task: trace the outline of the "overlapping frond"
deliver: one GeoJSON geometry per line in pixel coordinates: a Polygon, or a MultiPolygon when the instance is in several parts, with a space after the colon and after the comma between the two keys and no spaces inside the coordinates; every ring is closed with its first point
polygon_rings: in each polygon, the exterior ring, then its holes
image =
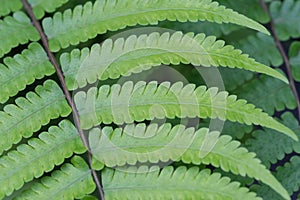
{"type": "Polygon", "coordinates": [[[196,66],[204,66],[208,67],[212,66],[235,67],[266,74],[280,79],[287,82],[285,76],[271,68],[257,62],[241,52],[240,50],[236,50],[231,46],[224,46],[225,42],[221,40],[216,41],[216,38],[212,36],[207,37],[203,34],[199,34],[195,36],[192,34],[184,34],[181,32],[175,32],[171,36],[169,32],[161,34],[153,32],[149,36],[143,35],[138,37],[133,35],[126,39],[120,38],[114,42],[110,39],[105,41],[101,46],[96,44],[91,49],[85,48],[81,51],[75,50],[68,54],[64,54],[61,58],[61,62],[66,80],[69,89],[75,89],[79,87],[84,87],[88,83],[95,83],[98,79],[103,80],[109,78],[117,78],[123,75],[128,75],[148,69],[153,66],[158,66],[162,64],[177,64],[181,63],[188,64],[192,64],[196,66]]]}
{"type": "Polygon", "coordinates": [[[276,32],[280,40],[287,40],[291,37],[299,37],[300,35],[300,23],[299,19],[300,7],[300,1],[296,0],[286,0],[284,1],[275,1],[271,2],[270,7],[270,12],[274,20],[276,32]]]}
{"type": "Polygon", "coordinates": [[[7,15],[11,12],[14,12],[20,10],[22,8],[22,4],[21,4],[20,0],[1,0],[0,13],[0,17],[3,16],[7,15]]]}
{"type": "MultiPolygon", "coordinates": [[[[276,168],[277,172],[273,174],[276,176],[276,177],[283,185],[287,190],[290,195],[292,196],[295,191],[296,195],[300,187],[300,170],[299,172],[300,164],[300,160],[299,156],[293,156],[284,166],[280,166],[276,168]]],[[[269,188],[265,186],[261,186],[257,185],[251,188],[252,189],[253,189],[265,199],[280,200],[281,198],[278,194],[269,188]]],[[[298,198],[299,200],[299,196],[298,194],[298,198]]],[[[295,199],[297,198],[292,198],[295,199]]]]}
{"type": "Polygon", "coordinates": [[[0,157],[0,196],[1,200],[5,195],[10,195],[14,190],[22,187],[24,183],[30,181],[34,178],[40,177],[45,172],[51,171],[54,167],[56,165],[63,163],[64,159],[70,157],[74,153],[81,153],[85,152],[85,148],[82,143],[75,127],[68,121],[62,121],[59,125],[59,127],[55,126],[49,128],[48,132],[44,132],[39,135],[39,138],[33,138],[28,141],[28,144],[22,144],[18,146],[16,150],[11,151],[5,156],[0,157]]]}
{"type": "Polygon", "coordinates": [[[107,124],[113,122],[117,124],[130,123],[136,121],[151,120],[155,118],[161,119],[166,118],[184,117],[217,118],[224,120],[236,121],[240,123],[260,125],[266,127],[271,128],[288,135],[294,139],[297,139],[296,135],[288,128],[275,120],[260,109],[256,108],[253,104],[247,104],[247,100],[237,100],[236,95],[230,95],[225,91],[218,92],[218,88],[213,87],[208,89],[204,85],[196,88],[194,84],[188,84],[184,86],[180,81],[172,85],[168,81],[159,85],[155,82],[145,83],[147,82],[139,82],[135,84],[129,81],[124,83],[122,86],[117,84],[111,86],[107,85],[101,86],[99,90],[95,87],[90,88],[87,92],[81,91],[75,95],[75,101],[81,120],[81,125],[83,129],[88,129],[103,122],[107,124]]]}
{"type": "Polygon", "coordinates": [[[31,23],[30,19],[22,12],[20,11],[16,11],[18,12],[14,12],[13,16],[8,16],[1,20],[0,21],[0,58],[5,54],[9,52],[12,48],[17,46],[20,44],[24,44],[28,42],[29,41],[36,41],[40,38],[38,33],[37,31],[31,23]]]}
{"type": "Polygon", "coordinates": [[[237,92],[239,97],[245,99],[251,103],[255,103],[255,105],[261,108],[270,115],[273,115],[275,111],[282,111],[287,108],[292,110],[297,107],[296,101],[291,89],[288,85],[278,80],[262,75],[259,79],[253,79],[242,86],[238,88],[237,92]]]}
{"type": "Polygon", "coordinates": [[[95,184],[91,175],[90,169],[83,159],[77,156],[72,158],[71,163],[64,164],[61,168],[62,169],[52,172],[51,177],[43,177],[40,182],[32,185],[30,189],[27,190],[19,196],[14,199],[19,200],[30,200],[37,199],[41,200],[58,199],[65,199],[63,200],[72,199],[79,199],[83,197],[87,194],[92,193],[95,189],[95,184]]]}
{"type": "MultiPolygon", "coordinates": [[[[123,130],[119,128],[114,130],[110,127],[106,127],[102,130],[95,128],[90,133],[89,141],[94,157],[109,167],[122,166],[126,164],[134,165],[138,162],[142,163],[147,162],[155,163],[181,160],[185,163],[200,164],[210,164],[216,167],[220,167],[225,171],[230,171],[235,174],[246,175],[257,180],[261,180],[272,187],[286,198],[289,196],[285,190],[280,184],[264,166],[260,164],[260,160],[256,159],[254,153],[250,153],[244,148],[239,147],[240,143],[232,140],[231,136],[222,136],[216,139],[215,144],[211,150],[206,149],[204,146],[205,139],[214,134],[220,135],[216,132],[210,132],[205,128],[196,131],[192,128],[187,129],[182,125],[178,125],[172,128],[170,124],[165,124],[159,127],[157,124],[151,124],[147,128],[145,124],[139,124],[137,125],[128,125],[123,130]],[[203,158],[199,155],[208,154],[203,158]]],[[[210,141],[213,145],[215,141],[210,141]]]]}
{"type": "MultiPolygon", "coordinates": [[[[246,141],[246,146],[250,151],[254,151],[266,166],[270,167],[269,166],[284,158],[285,154],[288,154],[294,152],[300,153],[300,142],[295,142],[288,137],[271,130],[258,130],[253,133],[253,138],[246,141]]],[[[283,123],[289,127],[295,132],[298,137],[300,137],[300,131],[298,122],[291,112],[286,112],[281,116],[283,123]]]]}
{"type": "Polygon", "coordinates": [[[33,11],[37,19],[41,19],[45,14],[45,12],[54,12],[57,8],[61,6],[65,3],[69,1],[70,0],[28,0],[28,1],[33,9],[33,11]]]}
{"type": "Polygon", "coordinates": [[[52,119],[58,118],[60,116],[66,116],[70,114],[71,110],[68,104],[62,91],[59,87],[55,82],[51,80],[47,80],[43,86],[36,86],[35,92],[31,92],[27,93],[26,98],[22,97],[16,99],[16,104],[12,104],[6,105],[0,113],[0,155],[4,150],[8,150],[13,144],[15,144],[20,141],[22,137],[28,138],[28,137],[32,136],[33,132],[38,131],[41,127],[41,126],[46,124],[52,119]]]}
{"type": "Polygon", "coordinates": [[[77,6],[73,11],[68,10],[63,13],[56,13],[53,18],[46,18],[43,22],[44,29],[49,39],[50,47],[52,51],[57,51],[61,48],[67,48],[70,44],[74,45],[87,40],[93,38],[98,34],[125,28],[127,26],[133,26],[137,24],[145,25],[152,24],[156,24],[160,21],[166,20],[183,22],[188,21],[202,21],[206,20],[221,23],[232,23],[248,27],[265,33],[269,33],[263,26],[252,20],[230,9],[226,9],[224,6],[220,6],[217,2],[213,2],[210,0],[190,0],[186,1],[176,0],[168,0],[164,1],[158,0],[147,0],[143,1],[139,0],[123,1],[109,0],[97,0],[93,5],[90,1],[83,6],[77,6]]]}
{"type": "Polygon", "coordinates": [[[169,166],[162,169],[161,171],[157,168],[150,168],[141,166],[143,167],[125,172],[106,168],[102,173],[102,181],[106,199],[110,200],[111,199],[125,200],[130,199],[134,200],[137,199],[190,199],[205,200],[209,199],[220,200],[237,200],[244,199],[253,200],[251,199],[260,200],[262,198],[257,197],[255,193],[250,192],[247,188],[240,187],[240,184],[236,182],[230,182],[230,179],[226,177],[221,177],[220,173],[215,173],[211,174],[210,170],[207,169],[199,171],[199,168],[193,167],[188,169],[182,166],[175,169],[169,166]]]}
{"type": "Polygon", "coordinates": [[[274,39],[270,36],[264,34],[258,33],[255,35],[251,35],[248,37],[244,39],[232,43],[235,47],[240,49],[244,52],[254,57],[257,61],[262,63],[268,66],[271,65],[276,66],[280,66],[283,62],[283,60],[280,53],[275,44],[274,39]]]}
{"type": "Polygon", "coordinates": [[[0,103],[5,103],[10,97],[15,95],[26,87],[26,85],[33,83],[35,79],[39,79],[44,77],[46,75],[52,75],[55,71],[54,67],[51,64],[45,52],[41,46],[37,43],[31,43],[28,48],[21,53],[14,56],[14,58],[8,57],[3,60],[4,65],[0,63],[0,88],[1,94],[0,99],[0,103]]]}

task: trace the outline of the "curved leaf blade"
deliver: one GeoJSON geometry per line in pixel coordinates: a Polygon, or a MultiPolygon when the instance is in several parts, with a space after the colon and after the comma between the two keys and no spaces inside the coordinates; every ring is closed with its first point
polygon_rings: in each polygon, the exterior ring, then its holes
{"type": "Polygon", "coordinates": [[[97,0],[93,5],[90,1],[83,6],[77,6],[73,11],[68,10],[63,13],[56,13],[53,18],[47,18],[43,20],[43,27],[49,39],[49,44],[52,51],[57,51],[61,48],[67,48],[70,44],[74,45],[87,40],[93,38],[98,34],[106,33],[108,30],[113,31],[138,24],[143,25],[156,24],[160,21],[168,20],[173,21],[179,21],[183,22],[188,21],[202,21],[206,20],[221,23],[232,23],[247,27],[269,34],[268,30],[258,23],[234,11],[209,0],[190,0],[186,1],[176,0],[170,0],[166,1],[154,0],[143,1],[135,0],[128,1],[104,0],[97,0]]]}
{"type": "Polygon", "coordinates": [[[288,82],[285,76],[271,68],[265,65],[259,63],[241,52],[228,45],[224,46],[225,42],[221,40],[216,41],[216,38],[212,36],[207,37],[203,34],[199,34],[195,36],[192,34],[184,34],[181,32],[176,32],[172,34],[168,33],[160,34],[155,32],[148,35],[142,35],[138,37],[133,35],[126,39],[120,38],[114,42],[110,39],[105,41],[101,46],[97,44],[90,49],[85,48],[81,51],[77,50],[73,50],[70,54],[66,53],[61,56],[61,62],[68,88],[72,90],[86,86],[89,83],[95,83],[98,79],[103,80],[110,78],[115,79],[121,76],[127,76],[133,73],[137,73],[162,64],[171,64],[178,65],[179,63],[192,64],[195,66],[206,66],[204,67],[218,66],[244,69],[269,75],[280,79],[285,82],[288,82]]]}
{"type": "Polygon", "coordinates": [[[260,125],[269,128],[274,129],[287,135],[297,141],[297,137],[294,132],[265,113],[261,109],[255,108],[254,104],[247,104],[247,100],[237,100],[236,95],[230,95],[225,91],[218,92],[218,88],[211,88],[207,89],[206,86],[201,86],[196,89],[194,84],[188,84],[184,86],[180,81],[172,85],[168,81],[159,85],[155,82],[146,83],[144,82],[139,82],[135,85],[131,82],[125,82],[122,86],[117,84],[111,86],[105,85],[100,87],[99,90],[95,87],[90,88],[86,93],[82,91],[75,94],[75,103],[79,113],[81,121],[81,125],[83,129],[88,129],[101,123],[109,124],[113,122],[117,124],[132,123],[135,121],[151,120],[155,118],[159,119],[181,117],[217,118],[224,120],[236,121],[240,123],[260,125]]]}
{"type": "Polygon", "coordinates": [[[157,163],[173,161],[181,161],[188,164],[192,163],[197,165],[204,164],[210,164],[216,167],[220,167],[226,172],[230,171],[235,174],[246,175],[257,180],[260,180],[268,185],[280,194],[286,199],[290,199],[288,193],[274,177],[269,170],[266,169],[255,156],[255,154],[249,152],[244,148],[240,147],[240,143],[233,140],[230,136],[224,135],[217,139],[212,149],[207,153],[207,149],[203,148],[203,144],[206,140],[209,134],[215,134],[215,132],[209,132],[208,128],[203,128],[196,131],[192,128],[186,128],[182,125],[178,125],[172,128],[170,124],[164,124],[158,127],[158,124],[152,124],[146,127],[145,123],[135,125],[126,125],[123,129],[119,128],[113,130],[111,127],[106,127],[101,130],[97,128],[91,130],[89,136],[89,141],[94,158],[95,158],[109,167],[114,167],[118,170],[122,170],[126,164],[133,165],[140,163],[157,163]],[[206,154],[204,158],[199,155],[206,154]]]}

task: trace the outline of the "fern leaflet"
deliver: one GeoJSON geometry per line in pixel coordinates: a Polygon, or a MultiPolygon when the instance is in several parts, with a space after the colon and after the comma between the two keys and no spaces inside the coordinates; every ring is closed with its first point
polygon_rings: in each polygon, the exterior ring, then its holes
{"type": "Polygon", "coordinates": [[[40,134],[38,139],[34,138],[30,139],[27,144],[22,144],[17,147],[17,150],[11,151],[5,156],[0,157],[0,182],[1,186],[0,191],[0,199],[5,195],[10,195],[14,189],[19,189],[26,182],[31,181],[34,177],[37,178],[41,176],[45,172],[51,171],[54,167],[56,165],[63,163],[64,159],[69,157],[74,153],[84,153],[86,149],[83,145],[78,135],[75,127],[68,121],[62,121],[59,125],[59,127],[50,127],[48,132],[44,132],[40,134]]]}
{"type": "MultiPolygon", "coordinates": [[[[277,179],[282,182],[282,183],[285,187],[289,193],[291,195],[298,190],[299,190],[300,184],[299,179],[300,181],[300,172],[299,174],[300,161],[299,156],[293,156],[284,166],[278,167],[277,167],[276,171],[278,172],[274,173],[277,179]]],[[[251,189],[255,191],[257,193],[262,195],[267,199],[277,200],[281,200],[281,198],[279,195],[269,188],[265,186],[261,186],[257,185],[251,188],[251,189]]],[[[298,198],[299,200],[299,196],[298,194],[298,198]]],[[[297,198],[292,198],[295,199],[297,198]]]]}
{"type": "Polygon", "coordinates": [[[46,177],[42,178],[40,182],[33,184],[31,188],[27,190],[19,196],[14,199],[18,200],[28,200],[37,199],[41,200],[58,199],[66,200],[71,199],[79,199],[83,197],[87,194],[92,193],[95,189],[95,184],[93,181],[90,170],[85,162],[82,158],[76,156],[71,159],[71,164],[67,163],[62,166],[60,170],[52,172],[51,177],[46,177]]]}
{"type": "Polygon", "coordinates": [[[37,43],[31,43],[28,48],[22,52],[22,54],[15,55],[13,58],[7,56],[4,60],[4,65],[0,63],[0,88],[1,94],[0,99],[0,103],[5,103],[10,97],[15,95],[21,90],[25,89],[26,85],[33,83],[37,79],[43,78],[46,75],[50,75],[55,72],[54,68],[49,61],[47,56],[45,52],[41,46],[37,43]]]}
{"type": "Polygon", "coordinates": [[[75,101],[81,120],[81,125],[83,129],[88,129],[102,122],[106,124],[113,122],[117,124],[130,123],[136,121],[151,120],[155,118],[161,119],[166,118],[183,117],[217,118],[224,120],[236,121],[240,123],[259,125],[277,130],[288,135],[297,141],[297,136],[290,129],[276,121],[261,110],[257,108],[252,104],[247,104],[246,100],[238,100],[235,95],[228,96],[228,93],[224,91],[218,93],[218,88],[211,88],[207,89],[204,85],[195,89],[195,84],[189,84],[185,86],[179,81],[171,86],[169,82],[165,82],[159,85],[155,82],[151,82],[147,84],[144,82],[139,82],[135,85],[131,82],[125,82],[122,86],[117,84],[110,86],[107,85],[101,86],[99,90],[93,86],[87,93],[80,91],[75,96],[75,101]]]}
{"type": "Polygon", "coordinates": [[[86,48],[81,51],[75,50],[70,54],[64,54],[61,58],[62,65],[67,84],[69,89],[74,89],[85,86],[89,83],[94,83],[98,79],[103,80],[109,78],[117,78],[123,75],[128,75],[148,69],[153,66],[158,66],[162,64],[176,64],[183,63],[198,66],[202,65],[208,67],[212,66],[235,67],[262,73],[278,78],[286,82],[288,82],[285,76],[269,67],[256,62],[245,54],[241,54],[241,50],[236,50],[231,46],[224,46],[225,42],[220,40],[218,42],[214,36],[207,37],[203,34],[199,34],[194,37],[193,34],[184,34],[180,32],[173,33],[175,34],[165,33],[161,35],[158,33],[152,33],[148,36],[144,35],[137,37],[133,35],[127,39],[120,38],[113,43],[112,40],[106,40],[102,46],[98,45],[94,45],[90,51],[86,48]]]}
{"type": "Polygon", "coordinates": [[[190,0],[186,1],[176,0],[168,0],[164,1],[156,0],[149,0],[145,1],[137,0],[128,1],[106,0],[97,0],[93,5],[90,1],[83,6],[77,6],[73,11],[68,10],[63,13],[56,13],[53,18],[47,18],[43,20],[43,27],[49,39],[49,44],[52,51],[57,51],[61,48],[67,48],[70,44],[74,45],[87,40],[93,38],[98,34],[106,33],[108,30],[113,31],[138,24],[145,25],[152,24],[156,24],[160,21],[166,20],[183,22],[190,21],[206,20],[221,23],[232,23],[249,27],[268,34],[268,32],[263,26],[252,20],[230,9],[226,9],[224,6],[220,6],[217,2],[213,2],[210,0],[190,0]]]}
{"type": "Polygon", "coordinates": [[[289,86],[278,80],[275,80],[269,77],[265,76],[261,76],[260,79],[252,79],[236,90],[240,98],[247,99],[250,103],[254,103],[268,113],[268,114],[273,115],[275,111],[282,111],[287,108],[290,109],[295,109],[297,106],[295,98],[289,86]]]}
{"type": "Polygon", "coordinates": [[[283,62],[283,60],[280,54],[272,37],[261,33],[257,33],[246,38],[238,41],[229,42],[235,47],[240,49],[244,52],[254,57],[257,61],[269,66],[270,65],[276,66],[280,66],[283,62]],[[268,49],[268,51],[265,50],[268,49]]]}
{"type": "Polygon", "coordinates": [[[13,16],[8,16],[1,20],[0,21],[0,58],[5,54],[9,52],[12,48],[17,46],[20,44],[24,44],[28,42],[29,40],[32,41],[36,41],[40,38],[38,33],[36,29],[31,25],[31,21],[30,20],[23,12],[19,11],[13,14],[13,16]]]}
{"type": "MultiPolygon", "coordinates": [[[[278,160],[282,160],[284,158],[285,154],[289,154],[293,152],[300,153],[300,142],[295,142],[288,137],[270,130],[258,130],[253,132],[253,138],[247,140],[246,145],[247,149],[256,152],[257,156],[262,160],[265,165],[269,167],[271,164],[275,164],[278,160]],[[272,141],[272,143],[269,142],[272,141]]],[[[284,124],[291,128],[296,133],[299,138],[300,136],[300,132],[299,125],[297,119],[293,115],[293,114],[289,112],[285,112],[281,117],[284,124]]]]}
{"type": "Polygon", "coordinates": [[[219,173],[215,173],[211,174],[210,170],[206,169],[201,171],[197,167],[187,168],[182,166],[176,169],[172,167],[168,166],[159,171],[159,168],[153,168],[141,167],[137,169],[132,169],[128,172],[124,172],[116,170],[108,169],[106,168],[102,173],[103,185],[106,197],[106,199],[118,199],[122,200],[133,199],[131,200],[140,199],[194,199],[205,200],[209,199],[220,200],[238,200],[243,199],[252,200],[262,200],[247,189],[239,187],[239,183],[235,182],[230,182],[230,178],[224,177],[222,178],[219,173]]]}
{"type": "Polygon", "coordinates": [[[31,92],[27,93],[26,98],[20,97],[16,99],[16,104],[12,104],[6,105],[0,113],[0,154],[5,150],[7,150],[14,144],[18,143],[21,139],[23,137],[27,138],[32,136],[33,132],[38,131],[42,125],[45,125],[49,123],[50,119],[54,119],[60,116],[66,116],[70,114],[71,110],[67,102],[63,93],[59,87],[55,82],[51,80],[47,80],[43,86],[36,86],[35,93],[31,92]]]}
{"type": "Polygon", "coordinates": [[[1,16],[5,16],[7,15],[11,12],[14,12],[20,10],[22,8],[22,4],[21,4],[20,0],[1,0],[0,13],[0,18],[1,16]]]}
{"type": "Polygon", "coordinates": [[[279,1],[275,1],[271,3],[270,8],[270,12],[274,20],[276,32],[280,40],[287,40],[291,37],[299,37],[300,35],[300,25],[299,18],[300,6],[300,2],[299,0],[293,1],[295,0],[286,0],[283,2],[279,1]]]}
{"type": "Polygon", "coordinates": [[[33,9],[33,11],[37,19],[41,19],[45,14],[45,12],[53,12],[59,7],[65,3],[69,1],[70,0],[28,0],[33,9]]]}
{"type": "Polygon", "coordinates": [[[193,128],[186,129],[183,125],[179,125],[172,128],[170,124],[165,124],[159,127],[155,123],[147,127],[143,124],[137,125],[129,125],[123,129],[117,129],[113,130],[109,127],[105,127],[102,131],[99,129],[93,129],[90,133],[89,140],[94,157],[109,167],[122,166],[127,164],[134,165],[138,162],[149,162],[153,163],[173,161],[177,161],[181,160],[185,163],[200,164],[211,164],[215,167],[220,167],[225,171],[230,171],[235,174],[239,174],[243,176],[247,175],[252,178],[259,180],[269,185],[276,191],[283,195],[283,197],[288,198],[288,194],[280,184],[264,166],[260,164],[260,161],[254,157],[255,153],[250,153],[244,148],[239,147],[240,143],[232,140],[231,136],[220,136],[212,150],[203,158],[199,154],[206,153],[206,149],[202,147],[204,140],[210,134],[217,134],[214,132],[209,133],[208,129],[204,128],[195,132],[193,128]]]}

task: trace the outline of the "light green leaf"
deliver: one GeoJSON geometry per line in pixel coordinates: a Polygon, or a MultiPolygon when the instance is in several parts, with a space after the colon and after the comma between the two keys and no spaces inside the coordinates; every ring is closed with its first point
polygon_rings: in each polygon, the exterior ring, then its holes
{"type": "Polygon", "coordinates": [[[244,123],[248,125],[253,124],[271,128],[283,133],[297,140],[297,136],[288,128],[275,120],[260,109],[256,108],[253,104],[247,104],[247,100],[237,100],[236,95],[230,95],[225,91],[218,92],[218,88],[207,88],[203,86],[196,88],[194,84],[189,84],[184,86],[180,81],[172,85],[168,81],[159,85],[155,82],[146,83],[144,82],[139,82],[135,85],[131,82],[125,82],[122,86],[117,84],[111,86],[107,85],[101,86],[99,90],[95,87],[90,88],[87,92],[80,91],[75,96],[75,101],[81,120],[81,125],[83,129],[88,129],[101,123],[109,124],[113,122],[117,124],[132,123],[135,121],[151,120],[155,118],[159,119],[180,117],[181,118],[189,117],[212,118],[218,118],[222,120],[229,120],[235,122],[244,123]]]}
{"type": "Polygon", "coordinates": [[[220,23],[232,23],[247,27],[269,34],[269,33],[265,27],[250,19],[230,9],[226,9],[224,6],[220,6],[217,2],[213,2],[210,0],[187,0],[189,1],[173,0],[164,1],[158,0],[149,0],[145,1],[133,0],[129,1],[103,0],[97,0],[93,5],[90,1],[83,6],[77,6],[73,11],[67,10],[63,13],[56,13],[53,18],[47,18],[43,20],[43,27],[49,39],[49,44],[52,51],[57,51],[61,48],[65,48],[70,45],[75,45],[79,43],[95,37],[98,34],[106,33],[108,30],[113,31],[138,24],[145,25],[153,25],[165,20],[185,22],[186,21],[203,21],[205,20],[220,23]]]}
{"type": "Polygon", "coordinates": [[[209,199],[220,200],[239,200],[243,199],[252,200],[261,200],[261,198],[256,197],[255,193],[249,192],[248,188],[240,188],[238,182],[230,182],[230,179],[226,177],[221,177],[220,173],[215,173],[211,174],[210,170],[206,169],[201,171],[196,166],[189,169],[182,166],[175,169],[172,167],[164,167],[161,171],[157,168],[148,168],[144,166],[137,169],[132,169],[127,172],[109,169],[106,168],[102,173],[102,181],[106,199],[109,200],[114,199],[123,200],[132,199],[130,200],[145,199],[190,199],[205,200],[209,199]]]}

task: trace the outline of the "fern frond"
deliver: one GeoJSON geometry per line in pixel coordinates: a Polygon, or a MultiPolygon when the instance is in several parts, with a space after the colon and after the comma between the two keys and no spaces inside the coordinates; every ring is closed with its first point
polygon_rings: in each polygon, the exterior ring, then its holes
{"type": "Polygon", "coordinates": [[[95,184],[93,181],[90,170],[88,166],[83,159],[77,156],[74,156],[71,161],[72,164],[67,163],[62,166],[60,170],[52,172],[51,177],[45,177],[41,179],[40,183],[33,184],[33,185],[30,189],[26,191],[16,198],[16,200],[31,200],[36,199],[40,200],[59,199],[63,200],[74,199],[79,199],[83,197],[87,194],[92,193],[95,189],[95,184]]]}
{"type": "Polygon", "coordinates": [[[280,1],[275,1],[271,2],[270,7],[270,12],[272,16],[274,19],[275,29],[278,36],[280,40],[287,40],[291,37],[295,38],[300,36],[300,23],[299,19],[300,7],[300,1],[296,0],[297,1],[291,0],[286,0],[282,2],[280,1]]]}
{"type": "Polygon", "coordinates": [[[209,133],[209,129],[203,128],[195,132],[193,128],[186,129],[183,125],[179,125],[172,128],[170,124],[165,124],[159,127],[155,123],[147,127],[143,124],[135,125],[128,125],[123,130],[119,128],[114,130],[109,127],[105,127],[102,131],[97,128],[93,129],[90,133],[89,140],[94,157],[109,167],[122,166],[126,164],[134,165],[138,162],[147,162],[156,163],[160,161],[164,162],[181,160],[185,163],[200,164],[210,164],[216,167],[220,167],[225,171],[230,171],[235,174],[239,174],[243,176],[247,175],[252,178],[259,180],[269,185],[276,191],[283,195],[285,198],[289,196],[285,190],[280,184],[264,166],[260,164],[260,160],[256,159],[254,153],[250,153],[244,148],[239,147],[240,143],[232,140],[231,136],[223,136],[219,137],[210,152],[206,149],[201,149],[206,138],[211,134],[216,134],[216,132],[209,133]],[[199,155],[208,154],[203,158],[199,155]]]}
{"type": "Polygon", "coordinates": [[[4,65],[0,63],[0,88],[1,94],[0,99],[0,103],[5,103],[10,97],[15,95],[21,90],[25,89],[26,85],[33,83],[35,79],[42,79],[45,75],[49,75],[54,74],[55,70],[51,63],[50,63],[46,54],[42,47],[37,43],[31,43],[28,48],[29,49],[24,50],[21,54],[16,55],[12,58],[8,57],[4,59],[4,65]]]}
{"type": "Polygon", "coordinates": [[[257,33],[239,41],[231,43],[233,45],[237,48],[241,49],[244,52],[254,57],[257,61],[262,63],[268,66],[271,65],[276,66],[280,66],[283,62],[283,60],[280,53],[275,44],[274,39],[270,36],[264,34],[258,33],[257,33]]]}
{"type": "Polygon", "coordinates": [[[252,20],[230,9],[226,9],[224,6],[220,6],[217,2],[213,2],[210,0],[190,0],[186,1],[176,0],[168,0],[164,1],[158,0],[149,0],[145,1],[135,0],[130,1],[102,0],[97,0],[93,5],[90,1],[83,6],[77,6],[73,11],[68,10],[63,13],[56,13],[53,18],[47,18],[43,20],[43,27],[49,39],[49,44],[52,51],[57,51],[61,48],[67,48],[70,44],[74,45],[87,40],[93,38],[98,34],[106,33],[108,30],[113,31],[138,24],[145,25],[152,24],[156,24],[160,21],[166,20],[183,22],[188,21],[202,21],[206,20],[221,23],[232,23],[251,28],[268,34],[268,32],[263,26],[252,20]]]}
{"type": "Polygon", "coordinates": [[[69,1],[70,0],[28,0],[28,1],[33,9],[34,15],[35,15],[37,19],[41,19],[45,14],[45,12],[51,13],[49,12],[54,12],[56,9],[57,8],[61,6],[65,3],[69,1]]]}
{"type": "MultiPolygon", "coordinates": [[[[299,171],[300,165],[300,160],[299,156],[294,156],[283,166],[277,167],[276,171],[278,172],[274,173],[276,177],[283,185],[287,190],[289,194],[294,196],[293,193],[298,191],[300,186],[300,175],[299,171]]],[[[268,187],[264,186],[256,185],[255,187],[251,187],[251,189],[255,191],[263,197],[264,199],[281,200],[280,196],[268,187]]],[[[297,198],[292,198],[295,199],[297,198]]]]}
{"type": "Polygon", "coordinates": [[[65,120],[60,123],[58,127],[50,127],[48,132],[44,132],[39,135],[39,138],[30,139],[27,144],[21,144],[16,150],[8,152],[7,155],[0,158],[0,172],[1,170],[0,179],[0,198],[6,195],[10,195],[14,190],[22,187],[24,183],[30,181],[34,178],[38,178],[45,172],[51,171],[55,166],[60,164],[65,160],[63,159],[70,157],[74,153],[82,153],[86,150],[81,141],[76,129],[71,122],[65,120]]]}
{"type": "Polygon", "coordinates": [[[29,41],[35,41],[39,40],[40,37],[37,31],[31,23],[30,19],[23,12],[19,11],[18,11],[13,14],[13,18],[12,16],[8,16],[1,20],[0,21],[0,58],[5,54],[9,52],[12,48],[17,46],[20,44],[24,44],[28,42],[29,41]]]}
{"type": "Polygon", "coordinates": [[[182,166],[176,169],[169,166],[162,169],[161,171],[157,168],[153,168],[141,167],[137,169],[132,169],[128,172],[119,171],[106,168],[102,173],[102,181],[106,199],[110,200],[111,199],[125,200],[130,199],[134,200],[137,199],[192,199],[205,200],[209,199],[220,200],[232,200],[249,199],[261,200],[261,198],[257,197],[255,193],[249,192],[248,188],[240,187],[240,183],[234,182],[230,182],[230,179],[226,177],[221,177],[220,173],[215,173],[211,174],[210,170],[206,169],[201,171],[197,167],[187,168],[182,166]]]}
{"type": "MultiPolygon", "coordinates": [[[[278,160],[282,160],[284,158],[285,154],[289,154],[293,152],[300,153],[300,142],[295,142],[288,137],[271,130],[258,130],[253,132],[253,138],[246,140],[246,148],[254,152],[255,152],[265,165],[269,167],[271,164],[275,164],[278,160]]],[[[293,115],[293,114],[289,112],[285,112],[281,117],[283,123],[289,127],[295,132],[298,137],[300,137],[300,130],[299,125],[297,119],[293,115]]]]}
{"type": "Polygon", "coordinates": [[[41,126],[46,124],[52,119],[58,118],[60,116],[66,116],[70,114],[71,110],[68,104],[62,91],[59,87],[55,82],[51,80],[47,80],[43,86],[36,86],[35,93],[31,92],[27,93],[26,98],[21,97],[16,99],[16,104],[12,104],[6,105],[0,113],[0,155],[4,150],[8,150],[13,144],[15,144],[20,141],[22,137],[28,138],[28,137],[32,136],[33,132],[38,131],[41,127],[41,126]]]}
{"type": "Polygon", "coordinates": [[[0,17],[3,16],[7,15],[11,12],[14,12],[20,10],[22,8],[22,4],[21,4],[20,0],[1,0],[0,13],[0,17]]]}
{"type": "Polygon", "coordinates": [[[192,34],[184,34],[181,32],[176,32],[171,35],[167,32],[160,35],[159,33],[152,33],[148,36],[142,35],[138,37],[134,35],[126,39],[120,38],[114,42],[110,39],[105,41],[102,46],[96,44],[90,50],[86,48],[81,51],[75,50],[69,54],[64,54],[61,58],[61,62],[69,89],[75,89],[86,86],[89,83],[94,83],[98,79],[103,80],[109,78],[117,78],[123,75],[128,75],[148,69],[153,66],[158,66],[162,64],[177,64],[181,63],[188,64],[192,64],[196,66],[204,66],[208,67],[213,66],[234,67],[241,68],[256,72],[267,74],[282,80],[288,82],[285,76],[269,67],[263,65],[248,57],[248,55],[242,54],[240,50],[236,50],[231,46],[224,46],[225,42],[221,40],[217,41],[214,36],[207,37],[203,34],[199,34],[195,36],[192,34]]]}
{"type": "Polygon", "coordinates": [[[288,135],[297,141],[296,135],[290,129],[276,121],[261,110],[257,108],[252,104],[247,104],[246,100],[237,100],[236,95],[230,95],[225,91],[218,92],[217,88],[211,88],[207,89],[206,86],[201,86],[195,89],[195,84],[189,84],[185,86],[180,81],[171,86],[169,82],[165,82],[159,85],[155,82],[146,83],[141,81],[134,85],[133,82],[125,82],[122,86],[117,84],[111,86],[107,85],[101,86],[99,90],[94,86],[86,92],[82,91],[78,92],[75,96],[75,101],[81,120],[81,125],[83,129],[88,129],[102,122],[106,124],[114,122],[117,124],[130,123],[136,121],[151,120],[155,118],[161,119],[165,118],[184,117],[217,118],[224,120],[236,121],[240,123],[259,125],[277,130],[288,135]]]}
{"type": "Polygon", "coordinates": [[[282,111],[287,108],[292,110],[296,108],[297,104],[294,96],[290,87],[286,84],[278,80],[273,79],[269,77],[261,75],[260,79],[253,79],[237,89],[236,91],[239,97],[245,99],[251,103],[255,103],[255,105],[261,108],[265,111],[270,115],[273,115],[275,111],[282,111]]]}

